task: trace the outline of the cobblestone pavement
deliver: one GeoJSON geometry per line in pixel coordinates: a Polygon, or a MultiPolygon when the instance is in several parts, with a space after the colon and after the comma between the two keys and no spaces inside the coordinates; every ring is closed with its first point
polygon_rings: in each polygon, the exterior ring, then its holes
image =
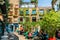
{"type": "Polygon", "coordinates": [[[19,40],[18,36],[14,35],[16,34],[10,33],[5,32],[4,36],[3,37],[2,35],[0,40],[19,40]]]}

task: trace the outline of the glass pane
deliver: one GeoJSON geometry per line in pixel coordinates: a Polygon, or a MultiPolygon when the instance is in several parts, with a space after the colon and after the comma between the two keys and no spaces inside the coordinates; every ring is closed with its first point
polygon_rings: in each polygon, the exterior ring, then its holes
{"type": "Polygon", "coordinates": [[[32,17],[32,22],[36,22],[36,17],[32,17]]]}
{"type": "Polygon", "coordinates": [[[44,10],[42,10],[38,11],[42,14],[44,14],[44,10]]]}
{"type": "Polygon", "coordinates": [[[24,2],[30,2],[30,0],[21,0],[24,2]]]}
{"type": "Polygon", "coordinates": [[[33,9],[32,14],[36,14],[36,10],[34,10],[33,9]]]}
{"type": "Polygon", "coordinates": [[[20,14],[23,14],[23,11],[20,11],[20,14]]]}
{"type": "Polygon", "coordinates": [[[26,10],[26,14],[29,14],[29,10],[26,10]]]}

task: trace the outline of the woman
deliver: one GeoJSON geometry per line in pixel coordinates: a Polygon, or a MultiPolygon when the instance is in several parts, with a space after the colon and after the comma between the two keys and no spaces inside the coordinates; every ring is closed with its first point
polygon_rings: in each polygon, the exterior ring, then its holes
{"type": "Polygon", "coordinates": [[[23,27],[21,25],[20,27],[20,34],[22,35],[24,31],[23,27]]]}

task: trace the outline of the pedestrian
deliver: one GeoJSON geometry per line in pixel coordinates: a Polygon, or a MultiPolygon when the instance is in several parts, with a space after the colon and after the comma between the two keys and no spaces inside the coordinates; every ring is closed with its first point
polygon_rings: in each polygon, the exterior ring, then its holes
{"type": "Polygon", "coordinates": [[[11,25],[11,30],[13,33],[13,25],[11,25]]]}
{"type": "Polygon", "coordinates": [[[37,36],[38,36],[39,39],[37,40],[43,40],[43,30],[41,29],[37,36]]]}
{"type": "Polygon", "coordinates": [[[4,35],[5,26],[4,22],[0,19],[0,30],[2,31],[1,35],[4,35]]]}
{"type": "Polygon", "coordinates": [[[20,34],[22,35],[24,31],[23,27],[22,26],[21,24],[20,29],[20,34]]]}
{"type": "Polygon", "coordinates": [[[0,25],[2,28],[2,34],[0,35],[4,35],[5,26],[4,22],[8,21],[6,20],[7,16],[6,13],[7,15],[6,4],[6,0],[0,0],[0,8],[3,15],[2,14],[3,18],[3,22],[0,18],[0,21],[1,25],[0,25]]]}
{"type": "Polygon", "coordinates": [[[28,35],[28,39],[31,40],[32,40],[33,36],[32,38],[32,32],[29,32],[28,35]]]}
{"type": "Polygon", "coordinates": [[[56,35],[55,33],[57,40],[60,40],[60,29],[58,30],[56,30],[56,35]]]}
{"type": "Polygon", "coordinates": [[[48,36],[47,32],[43,32],[43,40],[48,40],[48,36]]]}

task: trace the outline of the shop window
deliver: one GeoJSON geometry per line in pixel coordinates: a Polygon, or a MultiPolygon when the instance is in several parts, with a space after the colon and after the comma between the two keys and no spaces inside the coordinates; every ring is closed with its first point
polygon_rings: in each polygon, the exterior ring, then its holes
{"type": "Polygon", "coordinates": [[[36,17],[32,17],[32,22],[36,22],[36,17]]]}

